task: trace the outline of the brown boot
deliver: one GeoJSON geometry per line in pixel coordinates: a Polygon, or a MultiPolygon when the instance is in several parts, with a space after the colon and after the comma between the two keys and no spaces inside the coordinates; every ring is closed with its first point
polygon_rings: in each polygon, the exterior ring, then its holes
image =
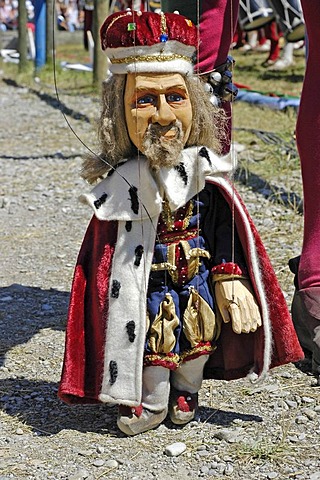
{"type": "Polygon", "coordinates": [[[320,288],[311,288],[298,291],[296,289],[294,296],[291,310],[293,322],[301,345],[305,350],[311,353],[312,357],[312,372],[315,376],[317,380],[317,385],[320,385],[320,318],[316,318],[320,315],[320,288]]]}
{"type": "Polygon", "coordinates": [[[320,385],[320,287],[314,287],[303,289],[299,289],[298,278],[299,265],[300,261],[300,256],[298,256],[289,260],[289,267],[291,271],[295,275],[294,282],[296,288],[293,299],[291,310],[294,326],[300,343],[305,352],[310,354],[312,359],[312,372],[315,376],[317,381],[317,385],[320,385]]]}

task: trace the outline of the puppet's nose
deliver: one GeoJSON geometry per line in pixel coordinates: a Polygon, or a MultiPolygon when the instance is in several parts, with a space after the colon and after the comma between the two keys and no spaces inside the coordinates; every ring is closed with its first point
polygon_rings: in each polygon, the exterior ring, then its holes
{"type": "Polygon", "coordinates": [[[166,99],[165,95],[160,95],[159,98],[158,102],[157,109],[152,118],[152,123],[158,123],[163,126],[168,125],[176,120],[176,117],[166,99]]]}

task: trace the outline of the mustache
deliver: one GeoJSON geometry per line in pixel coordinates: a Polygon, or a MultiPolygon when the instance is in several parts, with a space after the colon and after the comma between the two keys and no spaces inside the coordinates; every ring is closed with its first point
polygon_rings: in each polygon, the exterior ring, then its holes
{"type": "Polygon", "coordinates": [[[174,122],[168,125],[163,126],[159,124],[155,123],[156,124],[150,124],[147,129],[146,134],[149,135],[154,138],[160,138],[164,135],[169,131],[173,131],[176,135],[177,133],[178,139],[182,134],[182,126],[181,122],[177,121],[174,122]]]}

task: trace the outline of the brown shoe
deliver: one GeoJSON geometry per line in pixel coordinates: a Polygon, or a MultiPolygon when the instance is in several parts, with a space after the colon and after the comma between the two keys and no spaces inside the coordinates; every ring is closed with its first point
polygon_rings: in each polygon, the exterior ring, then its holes
{"type": "Polygon", "coordinates": [[[291,312],[294,325],[299,341],[306,354],[306,357],[311,357],[312,363],[312,372],[315,376],[317,385],[320,385],[320,287],[313,287],[299,290],[298,277],[298,273],[300,260],[300,256],[298,256],[289,260],[289,267],[291,271],[295,276],[294,279],[295,291],[291,308],[291,312]]]}
{"type": "Polygon", "coordinates": [[[198,406],[198,393],[192,394],[188,392],[184,391],[180,391],[173,389],[170,394],[169,405],[169,413],[171,421],[175,424],[179,425],[183,425],[193,420],[195,416],[198,406]]]}
{"type": "MultiPolygon", "coordinates": [[[[308,299],[305,292],[303,290],[299,291],[296,290],[293,299],[291,311],[294,325],[299,341],[303,349],[311,353],[312,357],[312,372],[315,376],[317,380],[317,384],[320,385],[320,320],[312,315],[307,307],[308,303],[308,299]]],[[[310,309],[312,310],[310,301],[310,309]]],[[[319,298],[319,305],[320,303],[320,296],[319,298]]]]}
{"type": "Polygon", "coordinates": [[[117,421],[118,428],[124,433],[129,436],[138,435],[136,434],[142,433],[155,428],[160,425],[167,415],[168,409],[158,412],[153,412],[141,407],[143,406],[135,407],[119,406],[117,421]]]}

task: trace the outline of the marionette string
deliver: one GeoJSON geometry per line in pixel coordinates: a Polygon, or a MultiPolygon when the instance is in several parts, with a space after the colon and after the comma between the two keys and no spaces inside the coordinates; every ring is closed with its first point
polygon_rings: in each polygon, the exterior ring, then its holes
{"type": "MultiPolygon", "coordinates": [[[[71,124],[62,107],[62,103],[60,97],[57,78],[56,65],[56,53],[55,30],[55,26],[53,23],[53,37],[52,35],[53,43],[53,72],[54,88],[56,97],[59,107],[60,112],[64,119],[68,127],[77,140],[85,147],[88,152],[89,152],[108,166],[114,172],[128,185],[131,190],[134,186],[118,171],[116,167],[109,163],[105,158],[94,151],[85,143],[75,130],[71,124]]],[[[142,201],[137,193],[136,196],[148,217],[148,218],[153,226],[152,218],[149,213],[147,208],[142,201]]],[[[52,17],[54,23],[55,19],[55,4],[53,1],[53,13],[52,17]]]]}

